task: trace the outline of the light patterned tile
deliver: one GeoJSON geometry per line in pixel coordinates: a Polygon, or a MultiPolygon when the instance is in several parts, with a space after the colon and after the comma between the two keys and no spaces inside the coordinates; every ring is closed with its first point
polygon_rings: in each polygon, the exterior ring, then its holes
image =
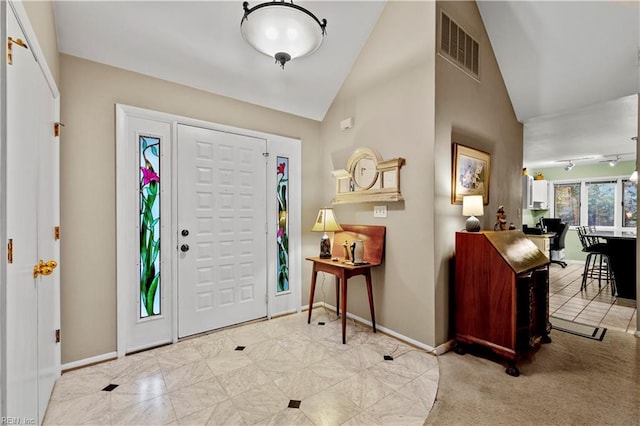
{"type": "Polygon", "coordinates": [[[118,411],[130,406],[165,394],[167,391],[162,373],[157,373],[153,375],[144,377],[135,381],[126,383],[119,386],[110,392],[111,398],[111,411],[118,411]]]}
{"type": "Polygon", "coordinates": [[[108,392],[99,391],[78,398],[70,399],[63,401],[51,401],[47,409],[44,423],[51,425],[79,425],[87,423],[90,419],[104,418],[108,417],[110,413],[110,396],[108,392]]]}
{"type": "Polygon", "coordinates": [[[413,401],[417,405],[422,406],[427,413],[430,411],[434,403],[437,392],[439,379],[439,370],[437,365],[415,379],[397,389],[397,393],[413,401]]]}
{"type": "Polygon", "coordinates": [[[332,385],[333,381],[327,379],[320,376],[309,368],[295,368],[295,366],[291,366],[286,370],[282,371],[279,376],[273,378],[274,382],[285,395],[291,399],[297,400],[301,400],[328,388],[332,385]]]}
{"type": "Polygon", "coordinates": [[[354,404],[332,388],[315,395],[302,401],[300,409],[316,426],[325,425],[339,425],[360,413],[360,409],[354,404]]]}
{"type": "Polygon", "coordinates": [[[252,364],[248,365],[217,376],[217,377],[221,385],[229,396],[232,397],[236,396],[253,388],[266,384],[270,382],[269,378],[256,366],[252,364]]]}
{"type": "Polygon", "coordinates": [[[155,357],[149,351],[123,357],[111,362],[111,367],[112,383],[122,384],[134,381],[160,372],[160,367],[155,357]]]}
{"type": "Polygon", "coordinates": [[[200,361],[203,359],[202,354],[195,345],[191,344],[175,350],[159,352],[156,356],[156,358],[161,369],[165,371],[173,369],[192,363],[200,361]]]}
{"type": "Polygon", "coordinates": [[[194,346],[198,349],[204,358],[211,358],[222,354],[227,352],[231,352],[237,345],[230,339],[225,336],[221,335],[216,338],[215,339],[211,337],[198,339],[198,341],[194,342],[194,346]]]}
{"type": "Polygon", "coordinates": [[[211,426],[242,426],[246,424],[233,404],[231,400],[227,400],[177,420],[181,426],[194,426],[198,425],[211,426]]]}
{"type": "Polygon", "coordinates": [[[175,421],[176,419],[172,405],[167,394],[162,396],[130,406],[122,410],[114,412],[111,418],[112,424],[121,425],[166,425],[175,421]]]}
{"type": "Polygon", "coordinates": [[[276,414],[268,418],[256,423],[256,425],[263,426],[276,426],[285,425],[308,426],[313,426],[313,423],[311,421],[301,410],[293,408],[285,408],[276,414]]]}
{"type": "Polygon", "coordinates": [[[195,362],[169,371],[163,372],[166,386],[168,391],[171,392],[180,388],[213,378],[214,376],[206,361],[195,362]]]}
{"type": "Polygon", "coordinates": [[[207,362],[214,375],[218,376],[226,374],[232,371],[252,364],[252,362],[243,351],[230,350],[213,357],[207,358],[207,362]]]}
{"type": "Polygon", "coordinates": [[[56,382],[51,398],[52,401],[63,401],[80,397],[100,391],[112,382],[109,368],[97,368],[89,367],[87,371],[77,370],[71,373],[66,373],[62,375],[61,379],[56,382]]]}
{"type": "Polygon", "coordinates": [[[215,377],[189,386],[187,386],[170,393],[169,396],[177,418],[179,419],[197,412],[229,399],[230,398],[215,377]]]}
{"type": "Polygon", "coordinates": [[[272,382],[268,384],[254,388],[233,398],[232,401],[234,406],[247,424],[254,424],[264,420],[273,416],[288,406],[289,400],[272,382]]]}
{"type": "Polygon", "coordinates": [[[423,425],[429,411],[422,406],[407,398],[397,393],[393,393],[379,401],[367,411],[367,415],[375,419],[378,424],[383,425],[414,425],[419,426],[423,425]]]}
{"type": "Polygon", "coordinates": [[[358,374],[336,384],[331,388],[342,395],[355,405],[361,409],[366,409],[380,400],[393,392],[393,389],[382,383],[374,377],[367,370],[358,374]]]}

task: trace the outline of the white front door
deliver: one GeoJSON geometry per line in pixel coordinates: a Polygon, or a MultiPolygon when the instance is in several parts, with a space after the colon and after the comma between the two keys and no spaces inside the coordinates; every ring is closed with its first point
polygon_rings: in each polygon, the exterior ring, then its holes
{"type": "Polygon", "coordinates": [[[267,312],[266,293],[267,284],[266,243],[266,157],[266,139],[184,125],[178,125],[177,211],[178,237],[178,338],[266,316],[267,312]]]}
{"type": "MultiPolygon", "coordinates": [[[[54,232],[58,219],[58,142],[53,133],[58,109],[54,94],[31,51],[14,43],[12,47],[12,65],[7,65],[6,118],[7,139],[6,162],[6,228],[8,244],[11,248],[7,261],[5,341],[2,347],[6,357],[3,367],[4,419],[18,418],[22,421],[41,422],[60,368],[60,349],[56,341],[56,330],[59,326],[59,269],[41,270],[45,275],[35,274],[34,269],[40,262],[59,262],[59,248],[54,232]]],[[[7,10],[7,35],[13,39],[26,39],[10,6],[7,10]]]]}

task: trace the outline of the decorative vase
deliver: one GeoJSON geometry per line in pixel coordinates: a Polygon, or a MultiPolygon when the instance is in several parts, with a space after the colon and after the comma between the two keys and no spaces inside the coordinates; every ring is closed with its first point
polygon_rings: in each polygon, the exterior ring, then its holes
{"type": "Polygon", "coordinates": [[[351,245],[351,255],[353,263],[361,263],[363,262],[364,248],[363,241],[361,240],[355,240],[351,245]]]}

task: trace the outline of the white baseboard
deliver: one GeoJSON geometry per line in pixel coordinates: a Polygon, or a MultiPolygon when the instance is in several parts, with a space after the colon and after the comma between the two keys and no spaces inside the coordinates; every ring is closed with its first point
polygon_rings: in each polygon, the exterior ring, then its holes
{"type": "Polygon", "coordinates": [[[639,330],[634,333],[635,337],[636,337],[640,338],[640,330],[639,330]]]}
{"type": "Polygon", "coordinates": [[[435,350],[436,355],[440,356],[453,349],[454,341],[453,339],[443,343],[442,344],[437,346],[435,350]]]}
{"type": "Polygon", "coordinates": [[[63,372],[74,369],[87,366],[98,363],[117,358],[117,352],[112,352],[88,358],[63,364],[61,368],[63,372]]]}
{"type": "MultiPolygon", "coordinates": [[[[384,333],[394,337],[411,345],[432,353],[437,354],[436,349],[430,346],[406,336],[399,333],[386,327],[377,324],[376,329],[384,333]]],[[[372,327],[372,322],[366,319],[353,314],[347,312],[347,318],[350,318],[367,325],[372,327]]],[[[335,311],[336,307],[326,303],[320,302],[324,308],[335,311]]],[[[316,307],[317,303],[314,303],[314,308],[316,307]]]]}

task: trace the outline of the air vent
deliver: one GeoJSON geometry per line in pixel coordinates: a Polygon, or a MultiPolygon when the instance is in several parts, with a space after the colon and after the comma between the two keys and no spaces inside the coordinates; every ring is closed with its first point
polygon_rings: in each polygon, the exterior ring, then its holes
{"type": "Polygon", "coordinates": [[[441,16],[440,53],[477,79],[479,77],[478,73],[479,43],[442,11],[441,16]]]}

